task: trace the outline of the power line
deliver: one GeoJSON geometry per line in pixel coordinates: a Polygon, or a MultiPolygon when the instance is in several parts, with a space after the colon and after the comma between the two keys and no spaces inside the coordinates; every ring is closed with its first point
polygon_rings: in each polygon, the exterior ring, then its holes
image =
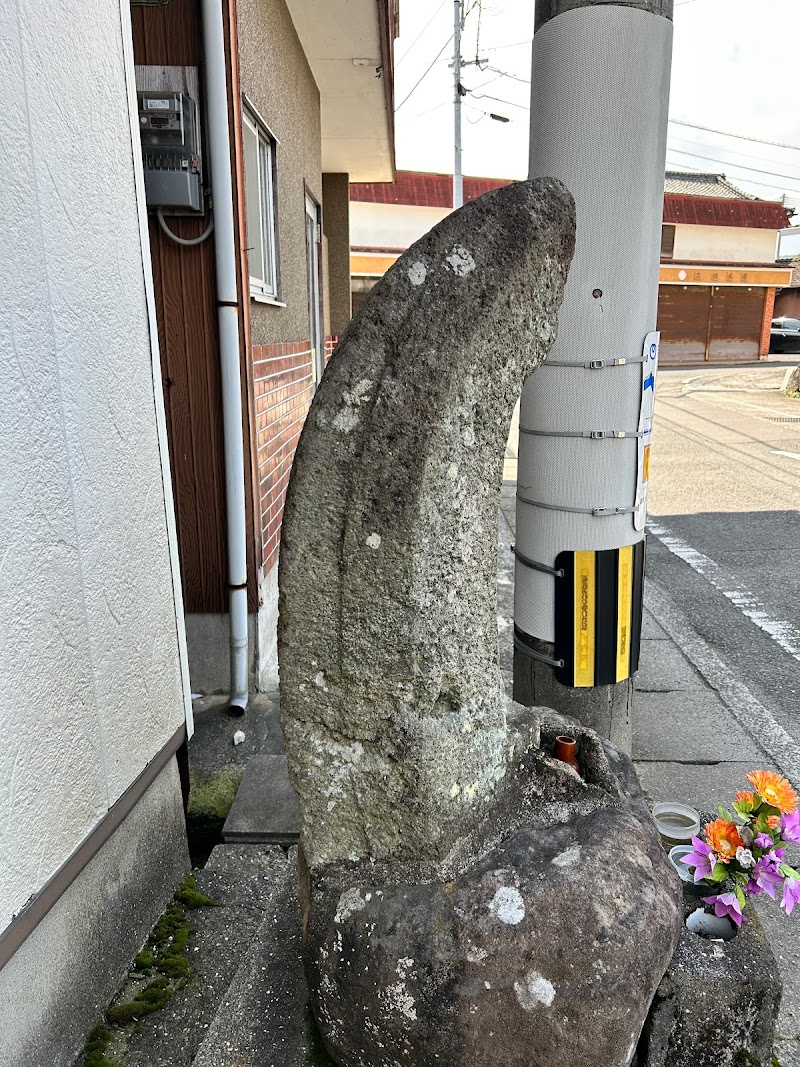
{"type": "Polygon", "coordinates": [[[478,4],[478,21],[476,35],[476,41],[475,64],[479,66],[480,44],[481,26],[483,10],[482,4],[482,0],[477,0],[478,4]]]}
{"type": "Polygon", "coordinates": [[[670,123],[708,132],[761,144],[793,150],[800,151],[800,146],[785,143],[750,137],[726,131],[706,127],[680,120],[672,119],[668,119],[670,123]]]}
{"type": "Polygon", "coordinates": [[[787,175],[771,171],[753,167],[729,161],[724,161],[711,157],[673,147],[669,149],[674,153],[686,155],[695,158],[706,160],[723,166],[746,170],[765,175],[785,179],[791,181],[796,181],[800,180],[799,175],[787,175]]]}
{"type": "Polygon", "coordinates": [[[517,103],[503,99],[497,97],[489,94],[478,94],[473,92],[472,94],[477,99],[489,99],[505,105],[519,108],[526,111],[530,111],[530,106],[526,105],[521,105],[517,103]]]}
{"type": "MultiPolygon", "coordinates": [[[[677,161],[671,161],[667,160],[667,168],[676,168],[681,171],[697,174],[708,173],[699,169],[677,161]]],[[[758,186],[775,190],[776,189],[785,188],[779,183],[766,183],[746,177],[740,179],[734,176],[735,180],[758,186]]],[[[800,189],[785,189],[785,192],[800,195],[800,189]]]]}
{"type": "Polygon", "coordinates": [[[527,85],[531,85],[531,80],[518,77],[517,75],[504,71],[490,65],[487,65],[486,70],[496,73],[500,76],[505,77],[517,82],[527,85]]]}
{"type": "MultiPolygon", "coordinates": [[[[406,103],[433,68],[440,58],[447,47],[453,40],[455,36],[453,32],[450,36],[410,91],[396,107],[395,112],[399,111],[402,106],[406,103]]],[[[464,14],[462,20],[462,27],[468,16],[480,2],[480,0],[474,0],[469,9],[464,14]]]]}
{"type": "Polygon", "coordinates": [[[423,73],[403,100],[397,105],[396,112],[406,103],[430,72],[445,50],[453,40],[455,34],[451,34],[436,56],[423,73]]]}
{"type": "Polygon", "coordinates": [[[424,34],[442,10],[447,2],[447,0],[442,0],[442,2],[435,12],[408,48],[396,63],[396,67],[400,65],[407,57],[424,34]]]}
{"type": "Polygon", "coordinates": [[[532,42],[530,38],[525,40],[496,46],[489,46],[484,48],[484,51],[492,51],[525,46],[531,47],[532,42]]]}

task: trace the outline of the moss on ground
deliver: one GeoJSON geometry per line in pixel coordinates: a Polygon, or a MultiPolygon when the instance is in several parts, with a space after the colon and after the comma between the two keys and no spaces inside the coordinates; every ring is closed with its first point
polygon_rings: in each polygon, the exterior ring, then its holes
{"type": "Polygon", "coordinates": [[[199,865],[203,863],[214,846],[222,841],[222,829],[242,779],[243,767],[227,767],[210,776],[192,775],[187,814],[187,832],[193,864],[199,865]]]}
{"type": "Polygon", "coordinates": [[[139,1020],[164,1008],[173,996],[175,990],[184,988],[192,975],[186,954],[190,933],[187,920],[188,912],[194,908],[216,906],[216,902],[197,890],[195,877],[191,874],[175,893],[173,901],[155,924],[144,947],[135,957],[134,968],[136,977],[147,982],[129,999],[118,1002],[107,1009],[104,1023],[97,1026],[91,1033],[84,1049],[83,1067],[115,1067],[115,1061],[109,1058],[109,1050],[118,1037],[125,1046],[127,1037],[135,1032],[139,1020]]]}
{"type": "Polygon", "coordinates": [[[194,876],[189,876],[174,897],[191,911],[199,907],[210,906],[216,906],[216,902],[200,892],[196,888],[196,880],[194,876]]]}

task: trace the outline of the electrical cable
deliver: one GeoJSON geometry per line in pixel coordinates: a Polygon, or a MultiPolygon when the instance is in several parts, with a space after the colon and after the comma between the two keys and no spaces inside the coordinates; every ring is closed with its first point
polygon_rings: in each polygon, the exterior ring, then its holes
{"type": "MultiPolygon", "coordinates": [[[[667,160],[667,168],[674,168],[680,171],[688,172],[692,174],[706,174],[707,172],[680,162],[667,160]]],[[[755,180],[748,177],[744,177],[736,180],[770,189],[786,188],[780,183],[767,183],[755,180]]],[[[800,189],[787,189],[787,193],[800,195],[800,189]]]]}
{"type": "Polygon", "coordinates": [[[395,69],[406,59],[420,39],[434,21],[446,4],[448,0],[442,0],[442,2],[435,12],[408,48],[398,60],[395,65],[395,69]]]}
{"type": "Polygon", "coordinates": [[[214,227],[214,221],[213,214],[211,214],[208,224],[202,234],[194,238],[183,238],[173,232],[169,227],[164,217],[162,209],[158,208],[156,213],[159,225],[168,238],[177,244],[188,247],[196,246],[204,242],[210,235],[214,227]]]}
{"type": "MultiPolygon", "coordinates": [[[[427,75],[428,75],[447,47],[454,40],[454,33],[450,36],[410,91],[396,107],[395,112],[396,114],[413,94],[427,75]]],[[[462,21],[462,28],[469,15],[480,2],[480,0],[473,0],[471,7],[463,14],[462,21]]]]}
{"type": "Polygon", "coordinates": [[[682,154],[695,158],[704,160],[724,166],[750,171],[768,176],[786,179],[792,181],[797,181],[799,176],[795,175],[791,176],[750,166],[729,161],[724,161],[711,157],[681,149],[672,146],[668,149],[673,153],[682,154]]]}
{"type": "Polygon", "coordinates": [[[530,111],[530,105],[522,105],[488,94],[483,94],[471,93],[477,99],[489,99],[501,103],[505,105],[519,108],[526,111],[530,111]]]}
{"type": "Polygon", "coordinates": [[[482,0],[477,0],[478,4],[478,21],[476,35],[475,65],[480,68],[480,43],[481,25],[483,9],[482,4],[482,0]]]}
{"type": "Polygon", "coordinates": [[[800,146],[768,140],[750,137],[730,132],[706,127],[681,120],[669,119],[669,123],[683,126],[703,131],[704,132],[709,132],[725,136],[786,149],[800,151],[800,146]]]}
{"type": "Polygon", "coordinates": [[[517,82],[527,85],[531,85],[531,80],[522,78],[508,72],[503,71],[490,65],[488,65],[483,69],[497,73],[500,76],[505,77],[517,82]]]}
{"type": "Polygon", "coordinates": [[[454,34],[451,35],[439,51],[434,59],[419,78],[410,91],[396,107],[395,112],[398,112],[413,94],[432,69],[450,43],[453,41],[454,34]]]}

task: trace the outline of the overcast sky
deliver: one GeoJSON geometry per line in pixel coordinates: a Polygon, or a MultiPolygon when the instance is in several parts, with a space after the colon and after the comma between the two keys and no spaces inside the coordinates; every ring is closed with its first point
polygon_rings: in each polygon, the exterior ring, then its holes
{"type": "MultiPolygon", "coordinates": [[[[800,146],[800,97],[797,48],[789,43],[795,40],[799,0],[676,0],[670,119],[724,132],[800,146]]],[[[468,15],[463,36],[463,57],[487,59],[486,70],[467,66],[461,81],[471,92],[464,100],[464,173],[516,179],[527,175],[529,90],[534,0],[467,0],[468,15]],[[509,123],[494,121],[487,113],[502,115],[509,123]]],[[[400,0],[400,37],[396,44],[397,162],[400,169],[453,172],[452,54],[453,0],[400,0]]],[[[800,151],[694,129],[674,121],[670,123],[667,162],[669,168],[723,173],[742,188],[762,198],[780,199],[784,194],[800,208],[800,151]]]]}

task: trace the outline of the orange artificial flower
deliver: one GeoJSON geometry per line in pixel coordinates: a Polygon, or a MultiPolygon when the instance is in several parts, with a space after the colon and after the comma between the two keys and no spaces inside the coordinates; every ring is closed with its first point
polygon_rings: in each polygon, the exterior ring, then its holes
{"type": "Polygon", "coordinates": [[[768,816],[766,821],[769,828],[775,830],[773,829],[778,829],[781,825],[781,818],[778,816],[772,815],[774,816],[768,816]]]}
{"type": "Polygon", "coordinates": [[[711,847],[719,861],[727,863],[735,857],[737,849],[744,846],[736,825],[723,819],[718,819],[705,826],[704,831],[707,844],[711,847]]]}
{"type": "Polygon", "coordinates": [[[753,804],[755,798],[753,792],[745,791],[737,791],[736,796],[736,802],[746,802],[749,806],[753,804]]]}
{"type": "Polygon", "coordinates": [[[752,783],[758,793],[766,803],[785,814],[793,813],[797,808],[798,795],[788,781],[777,773],[770,771],[753,771],[745,777],[752,783]]]}

